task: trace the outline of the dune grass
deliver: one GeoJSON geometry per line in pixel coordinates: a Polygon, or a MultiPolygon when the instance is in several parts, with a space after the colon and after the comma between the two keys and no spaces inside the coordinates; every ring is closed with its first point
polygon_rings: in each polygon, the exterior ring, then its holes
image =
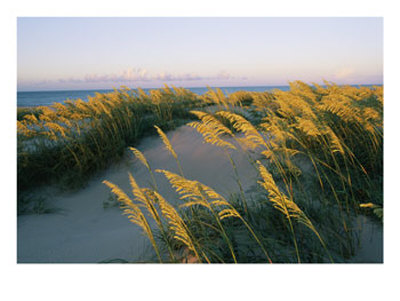
{"type": "MultiPolygon", "coordinates": [[[[259,189],[256,199],[251,199],[242,192],[228,200],[217,192],[219,187],[211,188],[193,179],[189,179],[166,170],[155,170],[164,175],[179,195],[183,205],[175,207],[152,188],[134,188],[145,195],[140,200],[147,209],[147,216],[154,219],[157,211],[157,227],[149,238],[152,242],[161,262],[187,262],[188,257],[197,262],[278,262],[349,262],[356,251],[359,229],[354,228],[354,217],[372,208],[377,216],[383,218],[383,88],[339,86],[327,83],[325,87],[307,85],[301,82],[292,82],[290,92],[277,90],[272,93],[245,92],[227,96],[219,91],[212,91],[208,96],[218,107],[218,111],[213,114],[197,111],[192,112],[199,120],[188,124],[203,134],[205,142],[227,150],[245,152],[251,162],[259,170],[259,189]],[[241,145],[240,149],[233,146],[225,137],[232,137],[241,145]],[[250,113],[250,121],[244,117],[243,110],[250,113]],[[241,133],[240,139],[233,133],[241,133]],[[163,256],[160,250],[168,250],[163,256]]],[[[180,168],[179,158],[165,135],[159,130],[161,137],[180,168]]],[[[118,198],[126,205],[126,195],[114,189],[118,198]]],[[[230,158],[234,170],[236,163],[230,158]]],[[[135,204],[135,199],[130,200],[131,204],[135,204]]]]}
{"type": "Polygon", "coordinates": [[[218,89],[211,89],[204,95],[200,96],[182,88],[168,87],[146,93],[142,90],[123,89],[107,94],[98,94],[87,102],[81,100],[56,103],[51,106],[20,110],[17,115],[18,139],[18,193],[23,196],[25,192],[41,184],[56,182],[71,187],[81,187],[92,174],[104,168],[117,159],[130,147],[134,154],[147,168],[152,180],[152,187],[139,187],[131,174],[132,197],[112,183],[105,181],[131,221],[141,228],[152,244],[158,262],[238,263],[243,262],[287,263],[320,262],[349,262],[357,250],[359,231],[354,225],[355,217],[360,214],[373,214],[378,220],[383,221],[383,87],[362,87],[340,86],[329,83],[311,86],[298,81],[290,84],[290,91],[254,92],[239,91],[229,95],[218,89]],[[217,192],[221,187],[209,187],[193,179],[186,178],[178,156],[164,132],[189,121],[188,125],[197,130],[204,138],[204,142],[223,149],[230,164],[239,193],[226,198],[217,192]],[[146,134],[158,134],[178,166],[179,175],[167,170],[155,169],[135,145],[146,134]],[[256,197],[245,194],[232,153],[241,151],[258,172],[256,197]],[[162,174],[176,191],[182,205],[178,206],[176,200],[167,200],[160,193],[154,176],[156,172],[162,174]],[[211,105],[214,109],[206,112],[200,108],[211,105]]]}
{"type": "Polygon", "coordinates": [[[126,88],[105,94],[97,94],[86,102],[80,100],[72,101],[34,108],[23,108],[18,110],[17,117],[18,147],[18,190],[22,193],[36,187],[41,184],[58,183],[68,187],[82,187],[93,173],[104,168],[117,159],[122,156],[127,146],[136,144],[144,135],[157,133],[152,125],[157,125],[164,129],[171,129],[191,118],[190,109],[201,107],[208,104],[201,97],[183,88],[170,88],[166,86],[164,89],[150,91],[147,95],[142,89],[132,90],[126,88]]]}

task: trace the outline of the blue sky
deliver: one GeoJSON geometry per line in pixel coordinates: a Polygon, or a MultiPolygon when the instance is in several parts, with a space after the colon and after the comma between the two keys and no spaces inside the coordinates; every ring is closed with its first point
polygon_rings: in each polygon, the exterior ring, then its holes
{"type": "Polygon", "coordinates": [[[214,86],[286,85],[288,81],[299,79],[308,82],[320,82],[324,79],[341,84],[383,84],[383,18],[157,18],[139,17],[135,18],[17,18],[17,57],[18,91],[66,89],[97,89],[117,87],[124,85],[131,87],[159,87],[165,83],[183,87],[214,86]]]}

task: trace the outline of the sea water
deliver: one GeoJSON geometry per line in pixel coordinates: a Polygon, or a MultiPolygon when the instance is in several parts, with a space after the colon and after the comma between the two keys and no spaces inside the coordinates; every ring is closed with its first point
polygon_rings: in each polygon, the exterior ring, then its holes
{"type": "MultiPolygon", "coordinates": [[[[107,93],[115,90],[70,90],[62,91],[56,90],[58,91],[43,91],[21,92],[17,92],[17,107],[24,107],[45,106],[50,105],[55,102],[63,103],[66,99],[72,100],[81,99],[87,102],[88,96],[94,96],[96,92],[101,93],[107,93]]],[[[238,91],[252,91],[257,92],[270,91],[274,89],[289,90],[289,86],[255,86],[253,87],[220,87],[222,91],[228,94],[238,91]]],[[[201,95],[207,92],[208,88],[204,87],[198,87],[194,88],[185,88],[197,94],[201,95]]],[[[146,92],[152,89],[142,89],[146,92]]]]}

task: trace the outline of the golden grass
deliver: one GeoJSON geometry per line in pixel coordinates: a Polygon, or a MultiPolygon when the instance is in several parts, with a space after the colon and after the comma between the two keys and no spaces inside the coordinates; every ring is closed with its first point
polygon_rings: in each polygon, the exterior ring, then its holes
{"type": "MultiPolygon", "coordinates": [[[[107,94],[99,94],[85,102],[81,100],[39,108],[36,112],[28,112],[16,122],[21,156],[27,153],[24,142],[31,141],[39,148],[51,143],[62,143],[62,155],[59,159],[74,165],[81,173],[102,155],[105,159],[114,150],[113,145],[121,146],[137,137],[145,114],[151,114],[154,127],[162,140],[166,149],[176,160],[180,175],[166,170],[155,170],[164,175],[184,203],[179,207],[172,206],[159,192],[150,164],[142,153],[136,148],[130,148],[138,160],[148,169],[153,181],[153,189],[139,187],[131,174],[129,178],[134,199],[130,199],[119,187],[107,181],[104,182],[118,198],[130,220],[141,228],[152,244],[160,261],[164,258],[154,232],[142,210],[146,210],[150,218],[155,220],[162,241],[168,248],[170,261],[177,261],[174,242],[179,242],[189,257],[199,262],[238,262],[241,254],[234,238],[235,227],[244,227],[263,252],[265,262],[279,261],[278,252],[270,256],[269,232],[259,233],[259,225],[270,221],[254,220],[254,204],[248,207],[245,193],[239,179],[239,173],[229,152],[244,151],[259,172],[258,182],[264,190],[258,202],[267,202],[285,218],[275,222],[287,228],[297,262],[308,256],[303,249],[308,247],[302,242],[304,234],[298,223],[311,231],[332,262],[331,250],[335,250],[335,243],[326,243],[326,236],[335,233],[339,245],[352,245],[352,231],[348,224],[348,217],[363,210],[374,209],[379,217],[383,212],[382,195],[376,196],[382,181],[383,109],[383,87],[362,87],[340,86],[330,83],[310,86],[298,81],[290,84],[290,90],[260,93],[243,92],[226,95],[219,89],[210,89],[206,95],[198,96],[182,88],[167,87],[147,93],[141,89],[133,91],[126,88],[107,94]],[[160,125],[173,120],[174,110],[190,113],[199,120],[186,124],[198,131],[206,142],[221,148],[225,151],[232,164],[241,194],[242,208],[229,201],[214,189],[194,180],[185,179],[178,155],[160,125]],[[317,215],[310,214],[310,198],[324,208],[337,208],[342,228],[323,227],[317,215]],[[221,258],[210,245],[208,234],[212,229],[214,239],[220,239],[227,250],[227,257],[221,258]],[[214,114],[191,109],[197,100],[199,105],[214,104],[220,109],[214,114]],[[318,193],[314,194],[308,191],[309,183],[319,183],[318,193]],[[250,112],[255,120],[249,120],[240,114],[240,110],[250,112]],[[239,138],[233,131],[240,133],[239,138]]],[[[27,157],[24,164],[30,165],[27,157]]]]}
{"type": "MultiPolygon", "coordinates": [[[[383,87],[359,88],[347,86],[340,87],[327,82],[325,87],[317,85],[312,87],[298,81],[290,84],[291,91],[275,91],[271,93],[239,93],[229,96],[224,95],[220,89],[210,90],[203,98],[216,104],[221,110],[213,115],[202,111],[191,111],[199,120],[187,124],[203,136],[205,142],[223,148],[230,158],[237,176],[237,169],[228,151],[240,151],[226,138],[233,138],[238,142],[242,150],[256,150],[269,161],[268,166],[277,171],[276,175],[282,182],[285,192],[280,188],[265,165],[257,160],[257,167],[261,178],[258,182],[265,190],[267,199],[287,220],[296,254],[297,261],[301,262],[301,250],[298,244],[299,239],[294,222],[301,224],[312,231],[322,246],[331,262],[334,262],[329,248],[312,221],[294,200],[301,195],[292,188],[296,186],[305,193],[301,178],[303,171],[295,163],[298,157],[309,161],[315,172],[315,176],[321,185],[322,193],[335,200],[338,206],[344,230],[344,241],[352,238],[344,215],[349,214],[350,206],[358,213],[357,208],[378,208],[378,215],[382,208],[372,203],[361,203],[357,200],[353,187],[354,183],[364,183],[371,185],[370,173],[380,168],[379,157],[382,153],[383,123],[383,87]],[[243,103],[250,99],[257,115],[262,113],[262,120],[258,127],[242,116],[234,112],[236,105],[245,110],[243,103]],[[227,120],[235,130],[244,136],[239,139],[221,120],[227,120]],[[360,179],[360,174],[368,175],[364,180],[360,179]],[[330,188],[327,192],[324,188],[325,184],[330,188]]],[[[237,254],[223,222],[231,218],[240,220],[264,252],[268,262],[272,261],[266,249],[266,244],[260,240],[253,227],[231,203],[213,189],[197,181],[184,178],[178,157],[166,135],[160,128],[155,126],[166,148],[177,161],[181,176],[166,170],[155,170],[165,176],[184,202],[181,208],[189,207],[195,211],[199,206],[207,209],[230,252],[233,262],[237,262],[237,254]]],[[[184,221],[180,213],[156,191],[150,194],[157,200],[175,238],[183,243],[193,254],[195,259],[210,261],[201,243],[206,237],[194,237],[188,228],[192,227],[190,220],[184,221]]],[[[146,159],[138,150],[132,149],[141,162],[151,170],[146,159]]],[[[153,97],[161,101],[161,93],[154,93],[153,97]]],[[[249,214],[246,206],[245,215],[249,214]]],[[[242,193],[243,202],[246,196],[242,193]]],[[[240,190],[243,191],[239,181],[240,190]]]]}

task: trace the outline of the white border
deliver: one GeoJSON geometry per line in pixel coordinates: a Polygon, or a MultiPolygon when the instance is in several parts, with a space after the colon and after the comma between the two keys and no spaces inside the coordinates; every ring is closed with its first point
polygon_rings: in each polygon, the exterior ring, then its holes
{"type": "Polygon", "coordinates": [[[398,161],[395,156],[397,144],[395,139],[399,136],[396,121],[398,113],[399,94],[396,90],[399,80],[399,47],[397,29],[399,25],[396,7],[387,1],[315,1],[300,0],[296,1],[218,1],[214,0],[196,1],[131,1],[85,1],[79,0],[59,1],[27,1],[8,1],[1,9],[1,78],[2,98],[1,119],[2,162],[2,189],[6,191],[1,200],[1,265],[0,272],[2,277],[0,294],[2,300],[120,300],[124,299],[143,300],[169,299],[200,300],[243,300],[274,299],[285,300],[294,299],[317,300],[387,300],[399,295],[395,290],[398,264],[398,235],[395,221],[400,201],[396,194],[398,161]],[[16,265],[15,169],[16,163],[15,150],[16,52],[16,16],[384,16],[385,38],[384,46],[385,60],[385,250],[385,265],[272,265],[215,265],[211,266],[159,265],[78,265],[74,264],[16,265]]]}

